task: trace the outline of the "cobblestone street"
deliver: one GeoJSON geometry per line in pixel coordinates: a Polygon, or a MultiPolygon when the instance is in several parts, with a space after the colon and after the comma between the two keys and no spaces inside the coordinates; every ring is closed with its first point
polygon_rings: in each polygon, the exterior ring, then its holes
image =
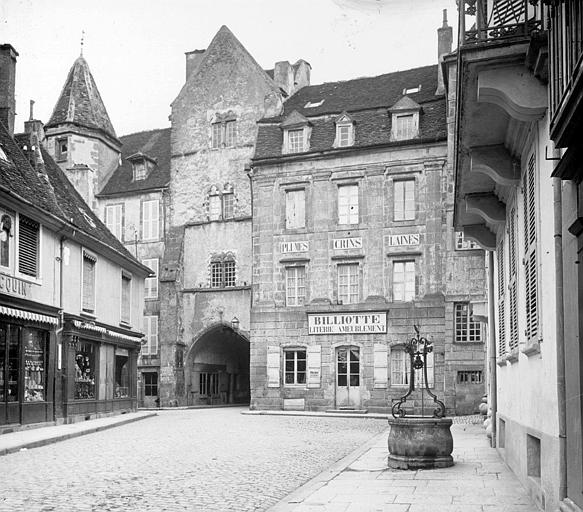
{"type": "Polygon", "coordinates": [[[376,419],[241,415],[242,408],[163,411],[156,417],[47,446],[0,457],[0,473],[6,476],[0,485],[0,511],[122,511],[132,510],[147,511],[218,510],[249,511],[264,510],[386,428],[386,420],[376,419]]]}

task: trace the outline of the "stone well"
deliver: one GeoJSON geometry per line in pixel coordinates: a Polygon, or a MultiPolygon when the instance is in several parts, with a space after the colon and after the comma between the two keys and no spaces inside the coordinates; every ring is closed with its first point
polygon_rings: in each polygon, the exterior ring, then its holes
{"type": "Polygon", "coordinates": [[[412,470],[451,467],[454,463],[451,454],[453,450],[453,440],[450,429],[453,420],[446,418],[423,417],[409,417],[405,418],[389,418],[388,421],[391,428],[388,439],[388,466],[394,469],[407,469],[412,470]]]}

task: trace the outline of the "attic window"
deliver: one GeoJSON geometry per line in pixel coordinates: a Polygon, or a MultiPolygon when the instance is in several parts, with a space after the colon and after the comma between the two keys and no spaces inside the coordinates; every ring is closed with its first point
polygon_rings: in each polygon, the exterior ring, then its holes
{"type": "Polygon", "coordinates": [[[352,120],[347,114],[343,114],[337,119],[336,124],[336,135],[334,145],[334,147],[348,147],[354,145],[354,125],[352,120]]]}
{"type": "Polygon", "coordinates": [[[416,87],[403,89],[403,95],[407,95],[417,93],[421,91],[421,85],[419,85],[416,87]]]}
{"type": "Polygon", "coordinates": [[[91,217],[86,211],[81,208],[78,208],[80,213],[81,213],[87,222],[92,228],[96,228],[96,225],[94,221],[91,217]]]}
{"type": "Polygon", "coordinates": [[[315,108],[321,106],[324,102],[326,100],[319,100],[321,101],[313,102],[309,101],[305,104],[304,108],[315,108]]]}
{"type": "Polygon", "coordinates": [[[134,181],[138,181],[143,180],[146,178],[146,167],[144,159],[139,161],[136,161],[132,163],[133,167],[134,181]]]}

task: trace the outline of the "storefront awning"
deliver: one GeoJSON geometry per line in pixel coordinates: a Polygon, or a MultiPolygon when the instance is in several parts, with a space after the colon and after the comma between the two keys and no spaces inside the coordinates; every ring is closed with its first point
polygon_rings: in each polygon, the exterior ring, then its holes
{"type": "Polygon", "coordinates": [[[114,331],[113,331],[101,326],[95,325],[91,323],[75,320],[72,322],[75,328],[79,329],[92,331],[122,340],[132,342],[141,342],[141,337],[131,336],[127,335],[114,331]]]}
{"type": "Polygon", "coordinates": [[[0,306],[0,314],[20,319],[36,322],[43,323],[47,323],[53,325],[58,325],[58,318],[56,317],[49,316],[18,309],[8,307],[4,306],[0,306]]]}

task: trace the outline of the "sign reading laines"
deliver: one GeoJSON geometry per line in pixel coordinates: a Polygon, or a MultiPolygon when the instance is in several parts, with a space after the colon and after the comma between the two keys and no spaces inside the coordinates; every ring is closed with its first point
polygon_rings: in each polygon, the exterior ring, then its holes
{"type": "Polygon", "coordinates": [[[392,247],[393,246],[404,246],[419,245],[420,241],[420,236],[417,232],[413,234],[390,235],[388,241],[388,245],[392,247]]]}
{"type": "Polygon", "coordinates": [[[352,313],[308,314],[308,334],[352,334],[387,333],[387,315],[386,311],[370,311],[372,312],[352,313]]]}

